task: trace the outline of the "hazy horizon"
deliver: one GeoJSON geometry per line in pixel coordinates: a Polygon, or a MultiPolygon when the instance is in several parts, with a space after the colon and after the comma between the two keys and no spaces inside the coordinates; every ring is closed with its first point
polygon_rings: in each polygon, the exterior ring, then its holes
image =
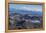
{"type": "Polygon", "coordinates": [[[9,7],[10,13],[16,13],[14,12],[23,14],[27,13],[30,14],[28,13],[35,14],[42,15],[42,5],[34,5],[22,4],[9,4],[9,7]]]}

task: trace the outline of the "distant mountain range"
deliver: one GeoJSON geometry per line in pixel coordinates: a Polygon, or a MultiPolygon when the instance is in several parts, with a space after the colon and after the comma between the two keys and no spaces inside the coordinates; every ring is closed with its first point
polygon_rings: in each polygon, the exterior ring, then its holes
{"type": "Polygon", "coordinates": [[[40,11],[33,11],[23,10],[19,10],[11,8],[12,9],[9,9],[10,14],[18,13],[22,14],[26,14],[37,15],[42,15],[42,12],[40,11]]]}

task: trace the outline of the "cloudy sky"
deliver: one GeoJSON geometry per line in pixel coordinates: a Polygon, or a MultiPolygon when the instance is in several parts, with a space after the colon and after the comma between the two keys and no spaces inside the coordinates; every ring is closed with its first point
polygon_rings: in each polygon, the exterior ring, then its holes
{"type": "Polygon", "coordinates": [[[42,5],[33,5],[21,4],[9,4],[9,8],[11,9],[11,8],[15,9],[19,10],[17,9],[23,10],[34,11],[42,11],[42,5]]]}

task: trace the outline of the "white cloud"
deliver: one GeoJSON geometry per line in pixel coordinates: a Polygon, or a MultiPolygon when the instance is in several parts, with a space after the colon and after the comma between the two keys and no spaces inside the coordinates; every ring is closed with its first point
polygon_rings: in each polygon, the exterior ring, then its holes
{"type": "Polygon", "coordinates": [[[19,8],[15,8],[18,9],[23,10],[34,11],[42,11],[42,7],[41,9],[36,7],[33,8],[29,7],[21,7],[19,8]]]}

